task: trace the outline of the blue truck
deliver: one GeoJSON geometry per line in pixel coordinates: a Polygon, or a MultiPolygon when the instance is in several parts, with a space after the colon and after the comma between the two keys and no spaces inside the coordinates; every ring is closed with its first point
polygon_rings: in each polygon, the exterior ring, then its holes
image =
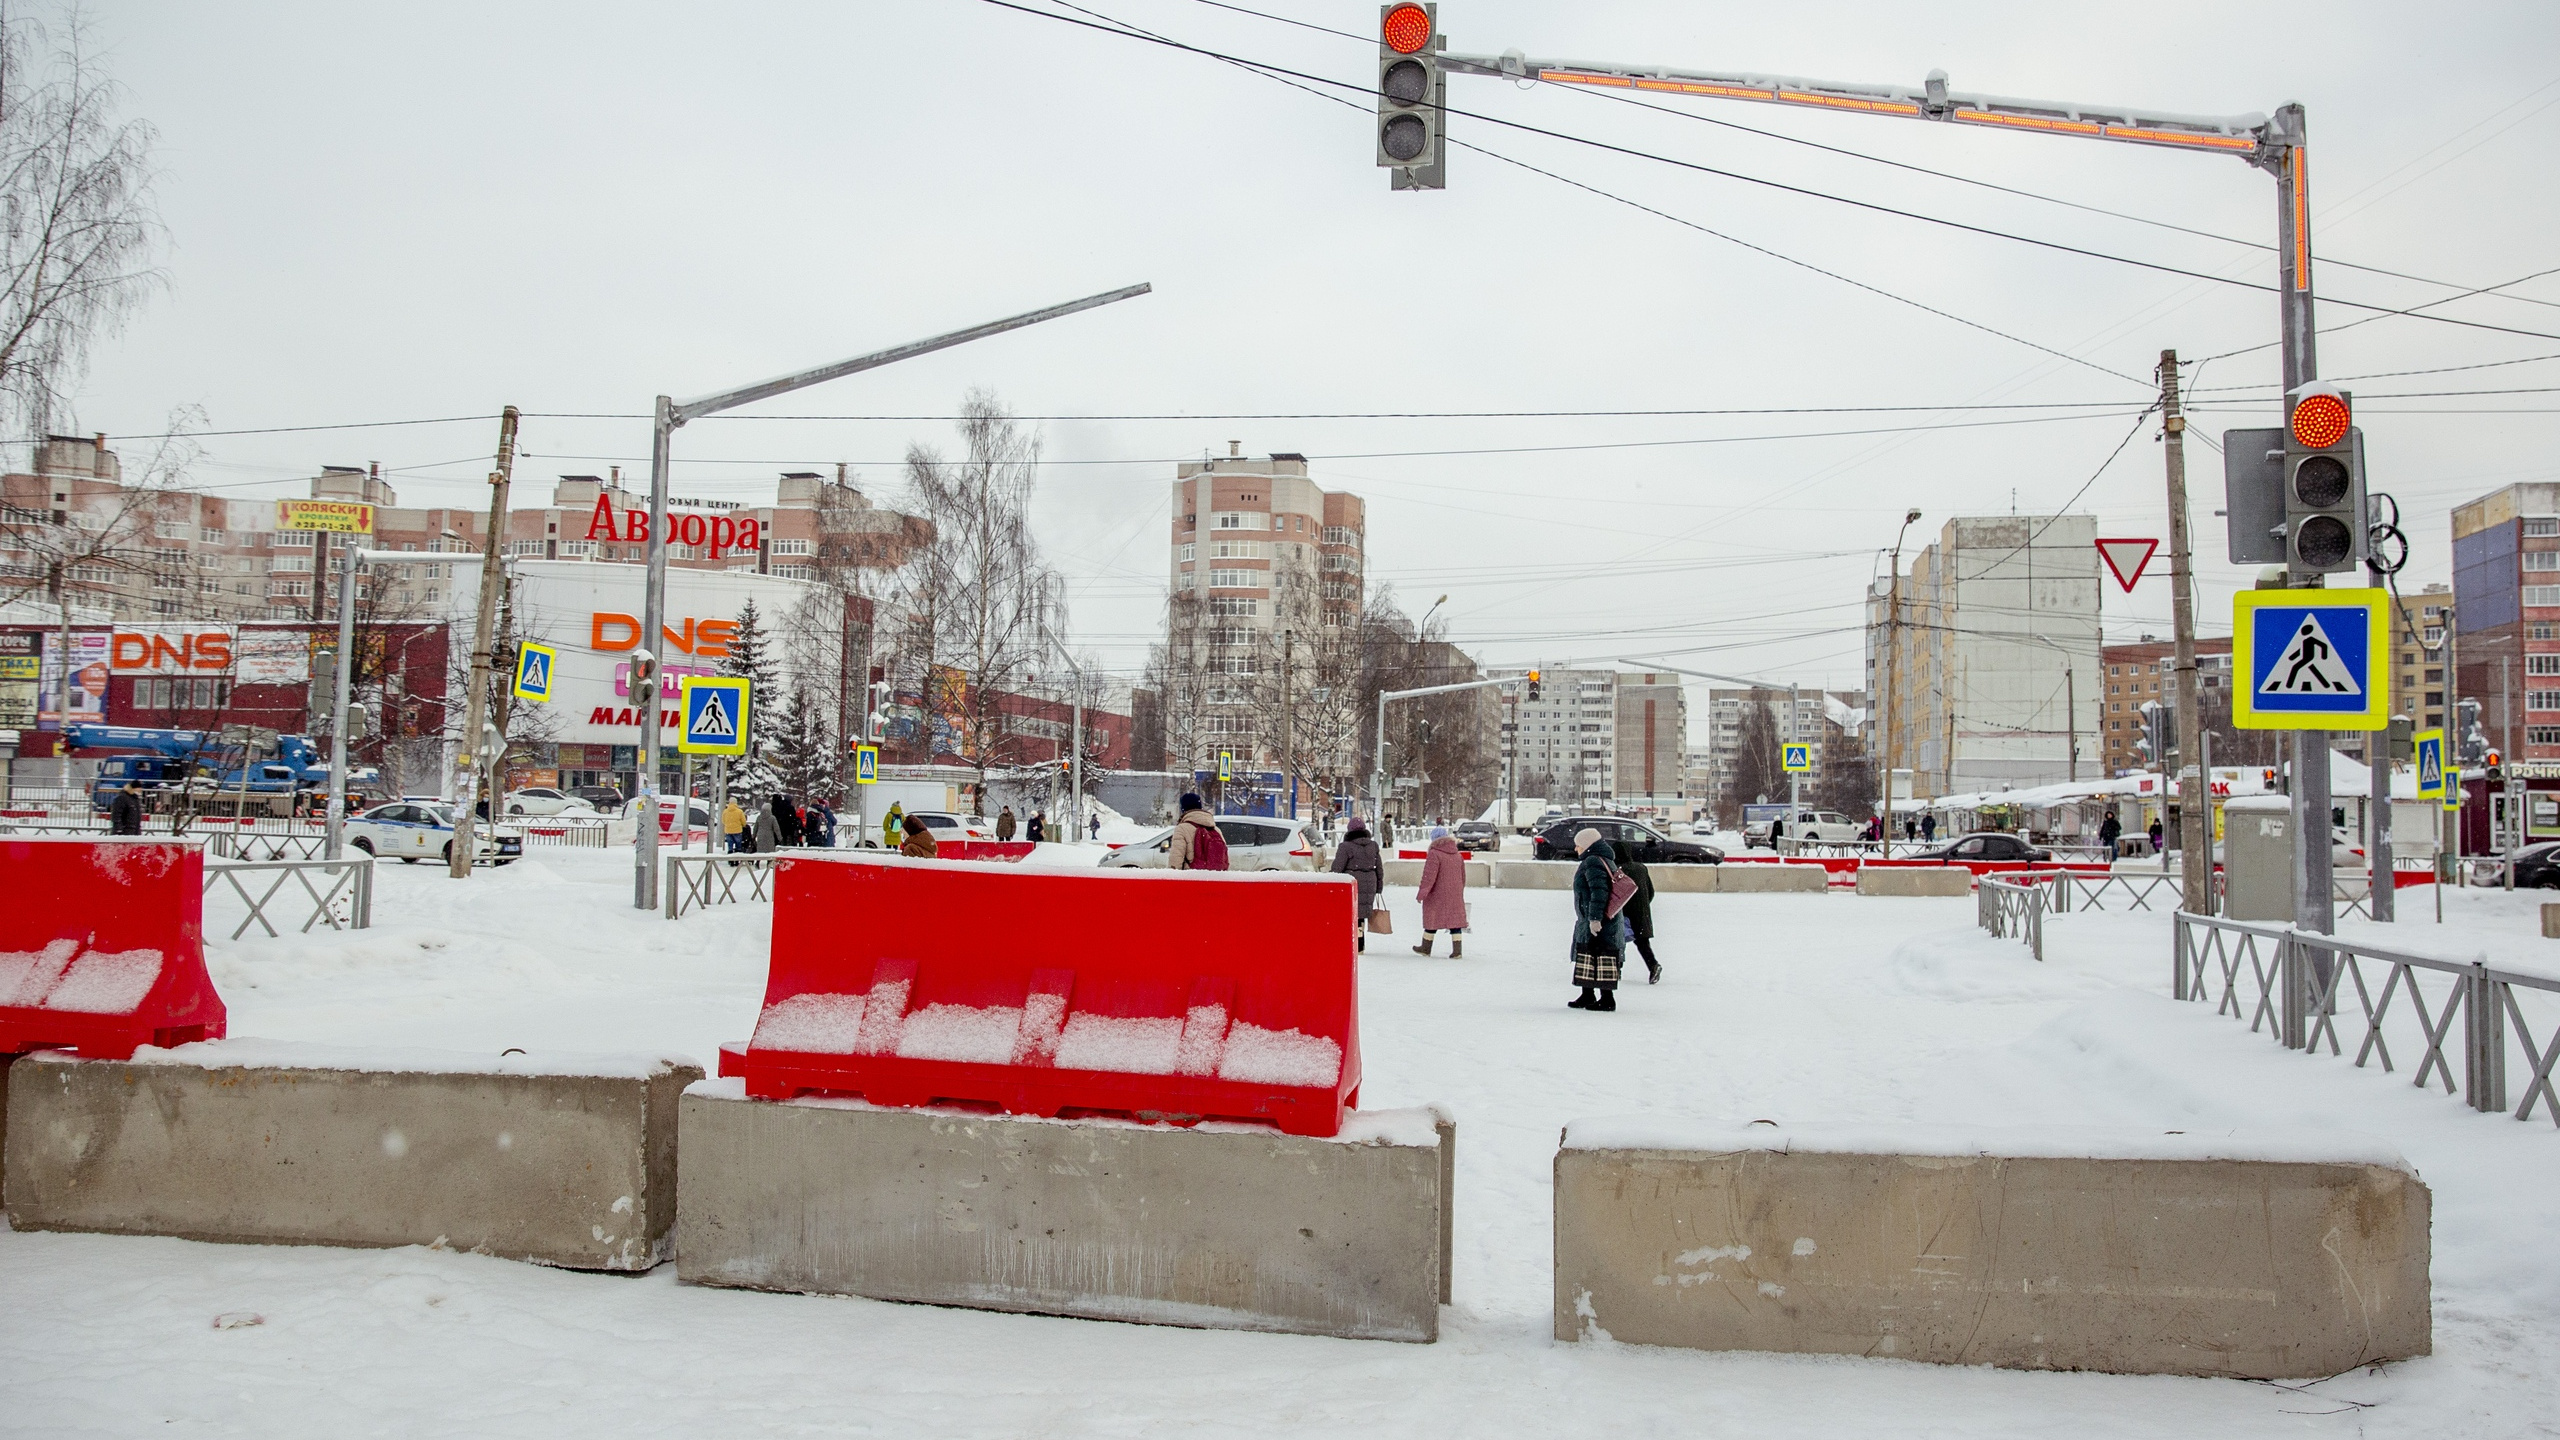
{"type": "MultiPolygon", "coordinates": [[[[150,810],[165,810],[183,802],[201,810],[232,806],[286,816],[309,807],[313,796],[327,788],[329,769],[326,751],[305,735],[275,736],[271,748],[211,731],[143,728],[91,724],[70,726],[68,741],[74,749],[122,751],[104,758],[92,794],[93,807],[104,812],[119,791],[132,786],[150,810]]],[[[351,798],[379,787],[379,773],[371,767],[351,768],[347,785],[351,798]]]]}

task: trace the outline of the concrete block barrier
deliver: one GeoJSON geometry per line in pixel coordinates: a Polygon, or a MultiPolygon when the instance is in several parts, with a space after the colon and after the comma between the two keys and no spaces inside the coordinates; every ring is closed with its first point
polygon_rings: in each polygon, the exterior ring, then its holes
{"type": "Polygon", "coordinates": [[[213,1241],[360,1246],[431,1244],[569,1268],[644,1271],[664,1260],[676,1199],[676,1100],[703,1070],[683,1060],[579,1055],[494,1057],[445,1051],[387,1051],[228,1040],[139,1053],[132,1061],[91,1060],[38,1051],[11,1068],[7,1098],[5,1209],[13,1228],[162,1235],[213,1241]]]}
{"type": "Polygon", "coordinates": [[[696,1083],[682,1097],[678,1276],[684,1282],[1136,1322],[1429,1343],[1448,1293],[1455,1122],[1433,1109],[1353,1113],[1337,1136],[1315,1139],[1233,1124],[1178,1128],[1104,1119],[1054,1120],[943,1110],[885,1109],[850,1100],[750,1100],[738,1080],[696,1083]]]}
{"type": "MultiPolygon", "coordinates": [[[[1777,863],[1714,866],[1720,872],[1716,884],[1719,893],[1820,893],[1828,888],[1828,874],[1821,866],[1777,863]]],[[[1658,882],[1665,866],[1654,870],[1658,882]]]]}
{"type": "Polygon", "coordinates": [[[1648,866],[1657,893],[1716,893],[1722,890],[1722,866],[1705,864],[1666,864],[1648,866]]]}
{"type": "Polygon", "coordinates": [[[1965,1365],[2275,1379],[2328,1376],[2368,1363],[2431,1353],[2429,1191],[2393,1148],[2369,1137],[2319,1132],[2209,1137],[2107,1130],[1962,1131],[1940,1127],[1713,1128],[1636,1119],[1575,1122],[1555,1160],[1555,1335],[1702,1349],[1865,1355],[1965,1365]]]}
{"type": "MultiPolygon", "coordinates": [[[[1386,885],[1410,888],[1418,886],[1426,862],[1419,860],[1387,860],[1382,862],[1383,877],[1386,885]]],[[[1466,887],[1470,889],[1491,888],[1493,884],[1491,864],[1469,860],[1464,865],[1466,887]]]]}
{"type": "Polygon", "coordinates": [[[1858,873],[1857,894],[1876,896],[1966,896],[1971,894],[1974,877],[1971,872],[1960,867],[1922,868],[1892,868],[1862,867],[1858,873]]]}
{"type": "Polygon", "coordinates": [[[1523,860],[1503,861],[1494,867],[1494,884],[1497,889],[1569,890],[1577,863],[1567,861],[1523,860]]]}

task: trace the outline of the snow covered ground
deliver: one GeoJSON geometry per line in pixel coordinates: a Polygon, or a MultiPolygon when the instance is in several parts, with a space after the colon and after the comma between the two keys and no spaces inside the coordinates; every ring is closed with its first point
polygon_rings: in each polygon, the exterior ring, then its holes
{"type": "MultiPolygon", "coordinates": [[[[2284,1052],[2236,1023],[2167,999],[2167,918],[2076,913],[2048,921],[2046,963],[1972,928],[1971,900],[1666,894],[1656,901],[1665,983],[1626,988],[1614,1016],[1566,1010],[1566,897],[1553,891],[1479,893],[1465,960],[1413,956],[1410,933],[1374,941],[1363,967],[1364,1100],[1379,1107],[1443,1100],[1460,1116],[1455,1304],[1434,1347],[1196,1331],[680,1287],[670,1266],[637,1279],[576,1274],[445,1252],[300,1249],[0,1232],[0,1435],[571,1435],[1561,1435],[2547,1435],[2560,1411],[2560,1132],[2470,1111],[2408,1078],[2284,1052]],[[1550,1163],[1565,1121],[1633,1111],[1711,1120],[2354,1128],[2387,1137],[2434,1187],[2435,1356],[2307,1386],[1946,1368],[1892,1361],[1701,1354],[1549,1339],[1550,1163]]],[[[704,1059],[751,1028],[764,979],[767,907],[715,908],[674,923],[630,909],[631,867],[622,853],[552,850],[461,886],[424,867],[384,867],[371,932],[213,945],[235,1035],[383,1045],[683,1052],[704,1059]]],[[[2441,932],[2421,891],[2404,937],[2528,958],[2560,947],[2537,939],[2530,896],[2454,893],[2441,932]]],[[[994,924],[986,945],[1039,944],[1036,927],[994,924]]],[[[1389,897],[1410,931],[1412,894],[1389,897]]]]}

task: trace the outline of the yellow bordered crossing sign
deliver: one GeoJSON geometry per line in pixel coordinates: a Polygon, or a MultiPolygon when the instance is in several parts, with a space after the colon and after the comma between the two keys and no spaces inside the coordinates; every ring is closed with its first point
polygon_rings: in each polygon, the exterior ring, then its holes
{"type": "Polygon", "coordinates": [[[1782,746],[1782,769],[1786,774],[1807,773],[1811,770],[1809,743],[1787,743],[1782,746]]]}
{"type": "Polygon", "coordinates": [[[877,783],[879,751],[877,745],[863,744],[855,748],[855,779],[858,784],[877,783]]]}
{"type": "Polygon", "coordinates": [[[549,703],[553,694],[556,654],[551,647],[533,642],[519,643],[512,692],[516,697],[541,703],[549,703]]]}
{"type": "Polygon", "coordinates": [[[2234,597],[2233,725],[2241,728],[2322,731],[2381,731],[2389,726],[2388,593],[2380,588],[2240,591],[2234,597]]]}
{"type": "Polygon", "coordinates": [[[2413,754],[2416,776],[2416,793],[2419,799],[2440,799],[2447,788],[2448,773],[2444,760],[2444,733],[2440,728],[2417,732],[2413,737],[2413,754]]]}
{"type": "Polygon", "coordinates": [[[747,677],[711,677],[687,676],[680,682],[682,726],[677,747],[683,754],[745,756],[750,729],[751,683],[747,677]]]}

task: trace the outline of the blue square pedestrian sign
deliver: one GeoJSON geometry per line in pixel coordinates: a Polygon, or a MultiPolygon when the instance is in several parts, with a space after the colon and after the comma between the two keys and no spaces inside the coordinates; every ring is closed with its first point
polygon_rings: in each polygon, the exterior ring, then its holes
{"type": "Polygon", "coordinates": [[[556,655],[552,647],[532,642],[522,642],[518,647],[513,693],[516,697],[546,704],[552,697],[556,655]]]}
{"type": "Polygon", "coordinates": [[[2439,729],[2417,732],[2413,737],[2413,755],[2416,773],[2416,795],[2422,799],[2440,799],[2446,788],[2447,775],[2444,760],[2444,732],[2439,729]]]}
{"type": "Polygon", "coordinates": [[[2388,595],[2383,589],[2255,590],[2238,592],[2234,601],[2233,725],[2243,728],[2319,731],[2380,731],[2389,726],[2388,595]]]}
{"type": "Polygon", "coordinates": [[[2448,765],[2444,769],[2444,788],[2442,798],[2443,809],[2447,811],[2458,811],[2462,802],[2462,792],[2458,766],[2448,765]]]}
{"type": "Polygon", "coordinates": [[[1786,773],[1808,773],[1811,768],[1809,743],[1789,743],[1782,746],[1782,770],[1786,773]]]}
{"type": "Polygon", "coordinates": [[[876,783],[878,778],[878,746],[863,743],[855,748],[855,779],[858,784],[876,783]]]}
{"type": "Polygon", "coordinates": [[[683,722],[677,748],[685,754],[745,756],[750,728],[751,684],[746,677],[712,677],[688,676],[681,681],[681,709],[683,722]]]}

